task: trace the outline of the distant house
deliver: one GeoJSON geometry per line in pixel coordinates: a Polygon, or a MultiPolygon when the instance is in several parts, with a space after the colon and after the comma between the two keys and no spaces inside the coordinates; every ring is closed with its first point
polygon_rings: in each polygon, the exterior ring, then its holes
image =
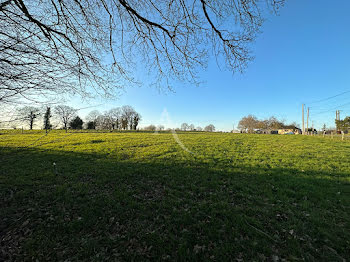
{"type": "Polygon", "coordinates": [[[278,132],[278,134],[294,134],[294,130],[292,129],[279,129],[278,132]]]}
{"type": "Polygon", "coordinates": [[[313,128],[309,128],[305,131],[309,134],[317,134],[317,130],[313,128]]]}
{"type": "Polygon", "coordinates": [[[294,126],[286,126],[282,129],[278,129],[278,134],[300,134],[302,133],[300,128],[298,128],[294,126]]]}
{"type": "Polygon", "coordinates": [[[285,126],[284,128],[276,129],[253,129],[253,133],[258,134],[300,134],[302,133],[300,128],[293,126],[285,126]]]}
{"type": "Polygon", "coordinates": [[[256,133],[259,134],[278,134],[278,130],[264,129],[257,129],[253,131],[256,133]]]}

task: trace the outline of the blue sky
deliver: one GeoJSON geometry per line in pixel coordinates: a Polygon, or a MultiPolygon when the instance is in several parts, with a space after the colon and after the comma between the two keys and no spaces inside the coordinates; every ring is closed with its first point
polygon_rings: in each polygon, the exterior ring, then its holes
{"type": "MultiPolygon", "coordinates": [[[[350,90],[350,17],[347,13],[350,9],[350,1],[308,0],[289,0],[280,11],[280,16],[268,16],[261,33],[253,45],[253,53],[255,58],[249,65],[244,74],[223,71],[218,68],[215,58],[211,59],[207,68],[200,73],[200,79],[205,82],[199,87],[183,83],[175,89],[175,92],[161,91],[146,86],[126,88],[118,99],[111,101],[103,101],[103,105],[93,108],[102,111],[115,107],[128,104],[134,107],[143,117],[141,126],[152,124],[163,124],[167,127],[179,127],[183,122],[192,123],[196,126],[203,126],[213,123],[218,130],[228,131],[232,129],[233,124],[237,127],[239,121],[244,115],[253,114],[260,118],[265,118],[273,115],[289,122],[295,121],[301,125],[301,106],[303,102],[310,107],[310,125],[313,120],[316,127],[320,128],[325,122],[327,126],[334,126],[335,111],[338,106],[341,111],[341,116],[350,115],[350,98],[350,92],[332,99],[317,103],[313,102],[350,90]],[[164,113],[165,109],[170,119],[164,120],[164,113]]],[[[81,103],[76,98],[72,106],[83,107],[81,103]]],[[[101,99],[90,101],[91,105],[101,104],[101,99]]],[[[82,117],[92,109],[81,111],[82,117]]],[[[224,61],[219,61],[220,65],[224,69],[224,61]]]]}

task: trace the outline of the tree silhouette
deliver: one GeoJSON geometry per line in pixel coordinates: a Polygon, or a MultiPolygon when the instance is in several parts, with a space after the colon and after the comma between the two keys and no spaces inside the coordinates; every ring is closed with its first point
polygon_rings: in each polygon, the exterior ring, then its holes
{"type": "Polygon", "coordinates": [[[181,126],[181,130],[186,131],[189,129],[189,125],[186,123],[182,123],[181,126]]]}
{"type": "Polygon", "coordinates": [[[214,132],[215,130],[215,126],[212,124],[210,124],[204,128],[204,131],[209,132],[214,132]]]}
{"type": "Polygon", "coordinates": [[[69,106],[64,105],[60,105],[55,107],[55,111],[59,119],[64,126],[64,128],[66,131],[67,132],[68,125],[72,118],[75,117],[76,113],[76,109],[73,108],[69,106]]]}
{"type": "Polygon", "coordinates": [[[35,107],[30,106],[26,106],[24,107],[19,109],[19,113],[23,120],[28,123],[30,131],[31,129],[32,131],[34,124],[35,120],[40,114],[40,109],[35,107]]]}
{"type": "Polygon", "coordinates": [[[72,129],[82,129],[83,127],[83,120],[78,116],[76,116],[69,124],[72,129]]]}
{"type": "Polygon", "coordinates": [[[51,109],[52,108],[48,107],[47,106],[46,111],[44,115],[44,126],[43,126],[46,131],[47,134],[48,132],[48,130],[52,128],[52,125],[50,123],[50,118],[52,117],[51,113],[51,109]]]}
{"type": "Polygon", "coordinates": [[[87,124],[87,129],[96,129],[96,125],[94,121],[89,121],[87,124]]]}

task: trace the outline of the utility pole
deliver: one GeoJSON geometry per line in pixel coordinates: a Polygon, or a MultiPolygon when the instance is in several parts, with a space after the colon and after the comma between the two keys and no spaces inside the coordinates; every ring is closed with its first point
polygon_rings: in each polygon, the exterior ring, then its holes
{"type": "Polygon", "coordinates": [[[340,110],[336,110],[338,111],[338,119],[336,120],[340,120],[340,110]]]}
{"type": "Polygon", "coordinates": [[[309,121],[309,106],[307,109],[307,135],[309,131],[309,125],[308,127],[309,121]]]}
{"type": "Polygon", "coordinates": [[[304,104],[302,104],[302,135],[306,134],[305,133],[304,120],[304,104]]]}
{"type": "Polygon", "coordinates": [[[338,120],[338,110],[336,110],[336,119],[334,120],[338,120]]]}

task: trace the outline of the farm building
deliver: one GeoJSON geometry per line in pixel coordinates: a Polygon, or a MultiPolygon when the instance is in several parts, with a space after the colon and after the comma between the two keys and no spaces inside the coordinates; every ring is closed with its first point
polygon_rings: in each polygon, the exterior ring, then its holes
{"type": "Polygon", "coordinates": [[[300,131],[302,130],[294,126],[287,126],[281,129],[278,129],[278,134],[299,134],[303,133],[300,131]]]}
{"type": "Polygon", "coordinates": [[[253,131],[257,134],[278,134],[278,131],[277,130],[263,129],[257,129],[253,131]]]}
{"type": "Polygon", "coordinates": [[[278,132],[278,134],[294,134],[294,130],[292,129],[279,129],[278,132]]]}
{"type": "MultiPolygon", "coordinates": [[[[286,126],[286,127],[279,129],[253,129],[253,132],[251,133],[260,134],[302,134],[301,129],[298,128],[293,126],[286,126]]],[[[245,131],[241,131],[241,133],[248,133],[245,131]]],[[[231,132],[233,132],[232,130],[231,132]]]]}

